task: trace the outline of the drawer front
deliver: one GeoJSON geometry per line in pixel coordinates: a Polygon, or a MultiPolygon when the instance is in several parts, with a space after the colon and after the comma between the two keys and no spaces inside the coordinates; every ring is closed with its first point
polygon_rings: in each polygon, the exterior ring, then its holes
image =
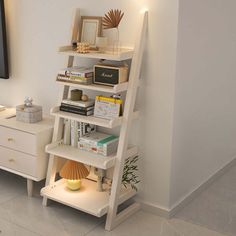
{"type": "MultiPolygon", "coordinates": [[[[42,173],[41,166],[42,168],[41,161],[46,160],[43,158],[37,158],[33,156],[23,153],[12,150],[2,147],[0,147],[0,166],[4,167],[23,173],[23,174],[32,176],[36,178],[41,177],[42,173]]],[[[45,170],[43,170],[45,176],[46,171],[46,167],[45,165],[45,170]]]]}
{"type": "Polygon", "coordinates": [[[8,128],[1,126],[0,127],[0,145],[6,147],[19,151],[33,155],[37,155],[37,140],[35,135],[17,130],[8,128]]]}

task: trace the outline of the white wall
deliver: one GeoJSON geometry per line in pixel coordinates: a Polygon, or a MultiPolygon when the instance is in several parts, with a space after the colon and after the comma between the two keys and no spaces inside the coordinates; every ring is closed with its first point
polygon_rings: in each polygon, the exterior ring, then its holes
{"type": "Polygon", "coordinates": [[[143,113],[141,120],[136,125],[133,136],[139,136],[138,140],[143,154],[143,159],[141,163],[141,173],[143,180],[139,197],[145,202],[168,209],[170,184],[170,170],[174,92],[175,66],[176,52],[178,7],[178,2],[171,0],[98,0],[19,0],[6,1],[8,26],[11,69],[11,80],[0,80],[0,103],[13,106],[23,102],[24,96],[32,96],[36,103],[43,105],[45,113],[56,103],[59,88],[55,82],[55,77],[58,70],[66,65],[66,59],[62,56],[57,54],[58,47],[70,42],[70,29],[74,8],[81,7],[84,15],[102,15],[111,8],[121,8],[125,13],[125,17],[121,25],[121,39],[131,45],[135,39],[135,33],[139,24],[139,11],[146,6],[150,11],[147,49],[145,53],[144,66],[142,76],[144,81],[139,98],[140,108],[143,113]]]}
{"type": "Polygon", "coordinates": [[[204,182],[212,175],[234,158],[236,157],[236,147],[235,143],[236,137],[236,107],[235,103],[236,99],[236,69],[235,65],[236,59],[236,29],[235,25],[236,19],[235,11],[236,7],[236,0],[180,0],[179,7],[178,43],[177,66],[177,73],[175,95],[174,129],[173,140],[173,147],[171,189],[170,207],[174,206],[204,182]]]}

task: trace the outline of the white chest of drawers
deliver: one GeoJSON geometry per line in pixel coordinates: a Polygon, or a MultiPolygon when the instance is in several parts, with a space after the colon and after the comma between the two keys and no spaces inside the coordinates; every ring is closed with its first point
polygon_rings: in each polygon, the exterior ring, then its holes
{"type": "Polygon", "coordinates": [[[47,166],[48,162],[48,157],[44,150],[46,145],[50,143],[52,138],[53,124],[53,120],[48,117],[43,119],[43,121],[34,124],[30,124],[16,121],[15,117],[7,119],[0,117],[0,169],[2,169],[19,175],[27,178],[27,185],[28,195],[32,197],[33,187],[33,181],[40,181],[46,177],[47,166]]]}

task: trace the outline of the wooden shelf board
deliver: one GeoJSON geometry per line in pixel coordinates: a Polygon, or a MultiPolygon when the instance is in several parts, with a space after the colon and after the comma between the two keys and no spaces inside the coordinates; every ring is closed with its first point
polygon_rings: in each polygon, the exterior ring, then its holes
{"type": "Polygon", "coordinates": [[[128,88],[128,82],[126,82],[116,85],[113,87],[111,87],[103,85],[95,85],[97,84],[85,85],[76,83],[60,81],[55,81],[58,83],[62,85],[64,85],[74,87],[81,89],[96,91],[110,93],[119,93],[127,90],[128,88]]]}
{"type": "MultiPolygon", "coordinates": [[[[77,148],[73,147],[69,145],[64,145],[62,140],[48,145],[46,147],[46,152],[53,155],[61,157],[67,159],[76,161],[102,169],[108,169],[115,165],[116,155],[116,154],[109,156],[104,156],[81,150],[77,148]]],[[[135,146],[132,147],[129,147],[126,154],[126,158],[136,155],[137,155],[139,149],[135,146]]]]}
{"type": "Polygon", "coordinates": [[[69,119],[81,122],[89,123],[103,127],[109,128],[113,128],[117,126],[121,125],[123,117],[119,117],[114,119],[108,120],[109,119],[104,119],[92,116],[86,116],[75,114],[68,112],[60,111],[59,107],[56,107],[51,109],[51,114],[55,116],[58,116],[62,118],[69,119]]]}
{"type": "Polygon", "coordinates": [[[111,51],[107,51],[104,53],[93,51],[90,52],[85,54],[78,53],[70,46],[64,46],[59,48],[59,52],[66,55],[79,57],[82,58],[101,59],[109,60],[120,61],[125,60],[132,59],[134,51],[133,49],[122,48],[120,52],[118,53],[114,53],[111,51]]]}
{"type": "MultiPolygon", "coordinates": [[[[41,191],[41,195],[58,202],[76,209],[98,217],[100,217],[106,214],[108,210],[109,198],[110,197],[108,192],[100,192],[96,191],[97,183],[90,180],[84,179],[82,181],[82,188],[78,191],[71,191],[66,188],[66,180],[62,179],[52,184],[54,185],[44,187],[41,191]]],[[[126,188],[122,187],[121,193],[119,199],[119,204],[127,200],[135,195],[136,191],[130,188],[126,188]]]]}

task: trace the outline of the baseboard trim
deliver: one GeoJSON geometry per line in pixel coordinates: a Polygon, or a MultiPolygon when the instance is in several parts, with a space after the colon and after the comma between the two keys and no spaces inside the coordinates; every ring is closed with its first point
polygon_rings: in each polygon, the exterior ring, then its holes
{"type": "Polygon", "coordinates": [[[148,202],[138,201],[139,202],[141,206],[141,210],[146,211],[144,212],[152,213],[152,214],[160,216],[160,217],[169,218],[169,210],[153,204],[148,202]]]}
{"type": "Polygon", "coordinates": [[[225,166],[220,169],[215,173],[206,181],[188,195],[185,197],[178,203],[170,209],[167,209],[151,203],[150,202],[146,202],[139,199],[135,199],[141,204],[141,210],[166,218],[170,218],[173,217],[173,216],[187,205],[203,191],[206,189],[215,181],[220,177],[226,173],[229,169],[235,165],[236,165],[236,158],[235,158],[225,165],[225,166]]]}

